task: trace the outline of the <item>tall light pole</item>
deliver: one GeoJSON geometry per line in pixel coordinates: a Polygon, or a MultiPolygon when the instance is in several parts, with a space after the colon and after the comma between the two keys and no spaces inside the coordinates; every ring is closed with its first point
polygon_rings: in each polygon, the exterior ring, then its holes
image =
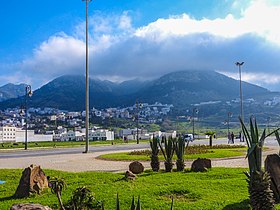
{"type": "Polygon", "coordinates": [[[84,153],[87,153],[89,149],[89,71],[88,66],[89,68],[88,56],[89,52],[88,54],[88,3],[92,0],[81,0],[86,2],[86,94],[85,98],[86,116],[85,124],[86,130],[86,134],[85,138],[86,144],[84,153]]]}
{"type": "Polygon", "coordinates": [[[230,125],[229,127],[230,121],[230,117],[232,117],[232,113],[230,112],[228,112],[228,118],[227,122],[228,128],[228,136],[229,134],[229,129],[230,125]]]}
{"type": "Polygon", "coordinates": [[[239,70],[240,87],[240,116],[243,121],[244,121],[243,110],[243,99],[242,90],[242,86],[241,71],[241,66],[245,63],[243,62],[236,62],[235,64],[238,66],[239,70]]]}
{"type": "Polygon", "coordinates": [[[27,107],[28,97],[31,97],[32,96],[32,92],[30,84],[29,86],[28,84],[25,88],[25,150],[27,150],[28,146],[28,134],[27,130],[28,124],[27,125],[28,115],[28,111],[27,113],[28,108],[27,107]]]}
{"type": "Polygon", "coordinates": [[[136,102],[136,112],[137,122],[136,120],[137,126],[136,125],[137,132],[136,130],[137,133],[136,134],[137,144],[139,144],[139,127],[138,129],[139,125],[139,107],[141,110],[142,106],[142,103],[139,104],[138,99],[136,102]]]}
{"type": "MultiPolygon", "coordinates": [[[[240,117],[244,123],[244,119],[243,106],[243,99],[242,90],[242,86],[241,71],[241,66],[245,63],[243,62],[236,62],[235,64],[238,66],[239,70],[240,87],[240,117]]],[[[244,138],[240,135],[240,141],[242,141],[242,138],[244,138]]],[[[241,132],[240,134],[242,134],[242,130],[241,128],[241,132]]]]}
{"type": "Polygon", "coordinates": [[[192,116],[192,120],[193,134],[193,139],[195,139],[195,130],[194,117],[194,113],[197,113],[198,115],[198,109],[197,108],[193,108],[192,116]]]}

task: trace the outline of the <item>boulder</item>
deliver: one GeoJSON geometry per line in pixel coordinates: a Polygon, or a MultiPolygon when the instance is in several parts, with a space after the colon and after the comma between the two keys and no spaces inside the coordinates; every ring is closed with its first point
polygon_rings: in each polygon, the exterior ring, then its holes
{"type": "Polygon", "coordinates": [[[138,177],[130,171],[126,171],[125,175],[125,179],[130,180],[134,180],[138,177]]]}
{"type": "Polygon", "coordinates": [[[41,205],[42,204],[15,204],[9,209],[12,210],[53,210],[50,207],[41,205]]]}
{"type": "Polygon", "coordinates": [[[26,168],[25,168],[23,172],[18,186],[16,191],[14,195],[15,198],[21,198],[28,197],[30,194],[35,193],[39,194],[44,188],[48,188],[48,180],[40,166],[33,165],[33,164],[26,168]]]}
{"type": "Polygon", "coordinates": [[[129,169],[133,174],[139,174],[143,172],[144,171],[144,167],[143,164],[138,161],[135,161],[131,163],[130,162],[129,169]]]}
{"type": "Polygon", "coordinates": [[[277,154],[271,154],[270,156],[269,154],[265,160],[265,170],[270,174],[271,180],[271,190],[273,191],[274,195],[275,201],[279,203],[280,201],[280,156],[277,154]]]}
{"type": "Polygon", "coordinates": [[[193,162],[191,166],[191,171],[196,172],[204,172],[211,168],[211,160],[209,159],[203,158],[199,158],[193,162]]]}

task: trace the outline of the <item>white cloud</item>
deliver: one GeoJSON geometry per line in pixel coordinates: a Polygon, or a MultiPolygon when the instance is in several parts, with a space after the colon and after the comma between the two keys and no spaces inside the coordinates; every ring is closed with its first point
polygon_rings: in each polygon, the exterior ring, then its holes
{"type": "MultiPolygon", "coordinates": [[[[239,18],[232,14],[228,14],[225,18],[207,19],[196,19],[186,14],[171,16],[166,19],[161,19],[139,28],[133,28],[130,12],[126,11],[119,15],[105,15],[98,13],[91,17],[89,25],[90,37],[90,73],[95,76],[115,80],[121,80],[138,77],[145,78],[155,78],[172,71],[191,69],[207,69],[225,72],[236,72],[235,61],[245,61],[245,68],[244,79],[255,84],[261,84],[280,83],[280,79],[277,75],[280,68],[280,32],[277,21],[280,16],[280,5],[271,1],[256,0],[248,3],[248,8],[242,8],[242,14],[239,18]],[[273,74],[273,80],[268,76],[273,74]]],[[[63,33],[54,35],[35,49],[32,57],[12,66],[8,68],[26,72],[21,74],[34,78],[32,82],[42,83],[59,75],[74,73],[84,74],[85,52],[85,25],[82,21],[75,29],[72,35],[67,35],[63,33]]],[[[237,9],[238,2],[232,7],[237,9]]]]}

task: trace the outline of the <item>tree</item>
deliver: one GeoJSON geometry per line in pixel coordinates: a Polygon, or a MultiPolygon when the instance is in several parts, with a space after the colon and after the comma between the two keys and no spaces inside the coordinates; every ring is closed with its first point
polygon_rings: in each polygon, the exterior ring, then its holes
{"type": "Polygon", "coordinates": [[[59,202],[60,208],[63,210],[65,210],[62,200],[61,195],[62,190],[65,188],[66,188],[66,184],[64,180],[65,179],[55,177],[51,179],[50,179],[49,183],[49,187],[51,188],[52,193],[56,194],[57,197],[59,202]]]}

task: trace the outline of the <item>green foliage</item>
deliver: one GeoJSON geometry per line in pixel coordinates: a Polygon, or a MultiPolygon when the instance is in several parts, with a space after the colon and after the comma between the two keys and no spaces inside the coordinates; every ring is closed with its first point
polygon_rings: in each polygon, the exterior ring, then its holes
{"type": "Polygon", "coordinates": [[[248,176],[249,179],[247,179],[249,192],[250,196],[250,204],[254,210],[273,210],[275,201],[274,202],[273,192],[270,188],[271,179],[268,173],[269,172],[255,171],[253,172],[252,172],[251,176],[248,176]]]}
{"type": "Polygon", "coordinates": [[[151,159],[151,166],[153,171],[159,171],[160,166],[159,157],[158,159],[159,149],[159,139],[154,137],[154,135],[152,140],[150,140],[151,156],[150,155],[151,159]]]}
{"type": "Polygon", "coordinates": [[[256,120],[251,117],[250,120],[250,130],[247,129],[242,119],[239,116],[239,118],[244,136],[248,147],[247,154],[248,161],[249,165],[250,173],[257,171],[261,171],[262,165],[262,151],[264,143],[264,141],[266,138],[274,133],[277,133],[276,136],[278,135],[278,129],[273,131],[270,133],[266,135],[266,129],[264,129],[261,135],[259,135],[258,126],[256,120]]]}
{"type": "MultiPolygon", "coordinates": [[[[175,151],[177,158],[176,162],[177,170],[178,171],[183,171],[185,166],[184,163],[185,146],[185,140],[181,137],[183,136],[179,136],[179,138],[175,142],[174,147],[175,145],[175,151]]],[[[188,142],[189,144],[189,141],[188,142]]]]}
{"type": "MultiPolygon", "coordinates": [[[[51,177],[56,176],[63,177],[67,182],[67,187],[63,191],[63,197],[65,202],[70,199],[74,190],[80,186],[86,186],[94,193],[97,200],[103,200],[105,210],[115,209],[116,203],[116,192],[119,192],[120,202],[122,209],[130,209],[132,196],[135,195],[141,195],[141,205],[142,209],[152,209],[156,210],[169,209],[172,201],[172,195],[174,198],[174,209],[186,209],[190,210],[205,209],[225,210],[227,209],[248,209],[247,206],[249,204],[247,187],[243,172],[245,168],[218,168],[214,167],[206,173],[195,173],[191,172],[179,173],[167,173],[147,171],[138,175],[138,179],[134,182],[129,182],[122,180],[124,173],[94,172],[67,172],[52,170],[44,170],[45,173],[51,177]],[[235,206],[233,208],[228,207],[235,206]]],[[[1,179],[7,183],[0,185],[0,210],[10,209],[13,203],[38,203],[49,206],[53,209],[59,209],[56,196],[48,190],[43,191],[40,195],[38,195],[23,199],[16,199],[12,198],[22,174],[22,169],[0,169],[1,179]]],[[[280,205],[276,205],[276,209],[280,209],[280,205]]]]}
{"type": "Polygon", "coordinates": [[[167,141],[166,137],[163,137],[164,146],[164,150],[161,144],[159,144],[161,150],[165,160],[165,171],[167,172],[171,172],[173,167],[173,165],[172,160],[175,148],[174,147],[174,141],[170,136],[167,141]]]}
{"type": "Polygon", "coordinates": [[[72,210],[87,210],[102,209],[102,204],[101,202],[96,200],[91,190],[84,186],[83,187],[79,187],[74,191],[72,196],[69,202],[68,201],[67,209],[72,210]]]}
{"type": "Polygon", "coordinates": [[[65,210],[61,197],[62,190],[65,188],[66,188],[66,184],[64,180],[64,179],[56,177],[49,179],[49,187],[51,188],[51,192],[55,194],[56,194],[57,197],[59,202],[60,208],[63,210],[65,210]]]}
{"type": "MultiPolygon", "coordinates": [[[[207,145],[192,145],[185,148],[185,159],[191,160],[199,158],[223,158],[239,156],[245,155],[244,154],[246,150],[246,147],[241,145],[213,145],[212,148],[207,145]]],[[[151,157],[151,150],[139,150],[141,151],[124,152],[118,153],[104,154],[100,156],[99,157],[99,158],[111,160],[123,160],[136,161],[138,160],[149,161],[151,160],[150,155],[151,157]]],[[[161,151],[159,153],[159,160],[164,160],[164,158],[161,151]]]]}
{"type": "Polygon", "coordinates": [[[264,210],[274,209],[274,204],[275,202],[273,197],[273,193],[270,188],[270,181],[271,183],[270,177],[268,173],[262,171],[262,151],[264,143],[265,138],[275,133],[276,137],[279,137],[278,133],[278,129],[266,135],[266,130],[264,129],[260,137],[257,124],[256,119],[253,120],[251,116],[250,121],[250,128],[249,132],[240,116],[239,118],[243,133],[245,137],[248,148],[247,154],[249,166],[250,173],[245,173],[249,179],[247,181],[249,186],[248,186],[250,197],[250,204],[253,209],[259,210],[263,209],[264,210]]]}

